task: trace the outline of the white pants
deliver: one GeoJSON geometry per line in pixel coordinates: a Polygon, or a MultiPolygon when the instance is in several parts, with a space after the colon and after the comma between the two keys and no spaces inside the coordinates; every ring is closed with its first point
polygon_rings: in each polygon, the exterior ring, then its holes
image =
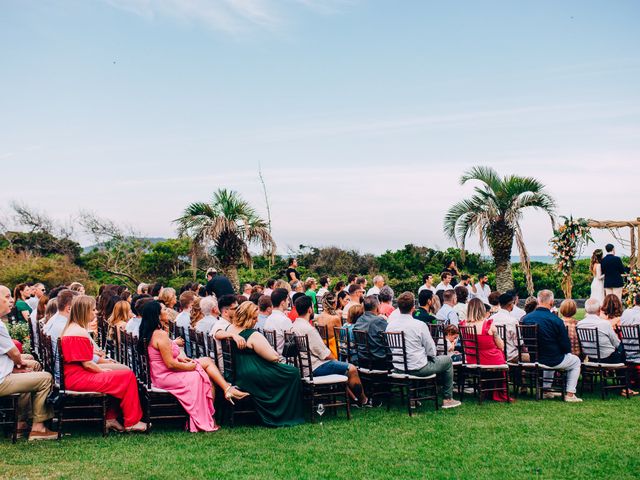
{"type": "MultiPolygon", "coordinates": [[[[576,391],[577,383],[580,375],[581,365],[581,360],[576,355],[570,354],[565,354],[564,359],[559,364],[554,367],[555,370],[564,370],[567,374],[567,385],[566,389],[568,393],[575,393],[576,391]]],[[[554,372],[545,370],[543,373],[543,388],[550,388],[553,379],[554,372]]]]}
{"type": "Polygon", "coordinates": [[[616,295],[617,296],[622,300],[622,294],[623,288],[621,287],[619,288],[606,288],[604,289],[605,293],[605,295],[612,294],[616,295]]]}

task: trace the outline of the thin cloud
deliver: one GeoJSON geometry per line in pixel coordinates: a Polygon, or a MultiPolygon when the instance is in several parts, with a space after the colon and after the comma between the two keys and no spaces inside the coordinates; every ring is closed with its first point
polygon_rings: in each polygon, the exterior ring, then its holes
{"type": "MultiPolygon", "coordinates": [[[[285,17],[282,6],[283,2],[275,0],[102,0],[113,7],[137,15],[149,20],[166,17],[185,23],[200,23],[212,29],[234,34],[249,30],[255,27],[274,29],[282,26],[285,22],[285,17]]],[[[310,11],[327,14],[336,12],[339,5],[351,3],[339,0],[293,0],[290,5],[301,6],[310,11]]]]}

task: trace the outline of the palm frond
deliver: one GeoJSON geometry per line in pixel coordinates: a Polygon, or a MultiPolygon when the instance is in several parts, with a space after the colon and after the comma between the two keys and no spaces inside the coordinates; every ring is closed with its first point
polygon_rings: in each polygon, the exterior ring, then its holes
{"type": "Polygon", "coordinates": [[[501,188],[502,180],[496,170],[491,167],[481,166],[474,166],[463,174],[460,179],[460,184],[462,185],[471,180],[476,180],[482,182],[495,192],[498,192],[501,188]]]}

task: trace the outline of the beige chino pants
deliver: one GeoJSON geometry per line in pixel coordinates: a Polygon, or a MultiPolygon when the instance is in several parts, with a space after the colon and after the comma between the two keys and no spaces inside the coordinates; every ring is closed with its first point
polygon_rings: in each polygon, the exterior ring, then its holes
{"type": "Polygon", "coordinates": [[[18,402],[18,407],[19,421],[26,421],[31,415],[34,423],[43,422],[53,417],[51,408],[46,404],[46,400],[51,390],[52,384],[52,377],[49,373],[43,372],[10,373],[0,385],[0,397],[16,393],[22,393],[18,402]]]}
{"type": "Polygon", "coordinates": [[[622,290],[624,290],[620,287],[621,288],[606,288],[604,289],[605,293],[605,295],[612,294],[616,295],[617,296],[622,300],[622,290]]]}

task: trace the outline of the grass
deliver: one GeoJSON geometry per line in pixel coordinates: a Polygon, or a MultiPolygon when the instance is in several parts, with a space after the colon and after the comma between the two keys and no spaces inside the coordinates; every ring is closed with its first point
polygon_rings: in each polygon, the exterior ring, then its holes
{"type": "Polygon", "coordinates": [[[111,435],[105,439],[89,426],[60,441],[31,444],[21,441],[14,446],[7,440],[0,441],[0,478],[195,478],[336,479],[427,478],[431,479],[486,478],[509,479],[556,478],[637,478],[640,470],[640,445],[638,438],[640,419],[640,399],[613,398],[606,401],[588,395],[583,404],[566,404],[557,400],[535,401],[523,398],[510,405],[488,402],[480,406],[471,397],[458,409],[434,412],[428,405],[412,418],[397,405],[388,413],[385,409],[357,410],[349,423],[343,416],[323,418],[323,424],[308,424],[298,427],[278,429],[250,426],[223,429],[216,433],[192,434],[169,428],[157,428],[148,435],[111,435]]]}
{"type": "Polygon", "coordinates": [[[574,318],[579,321],[585,318],[586,313],[584,308],[579,308],[574,318]]]}

